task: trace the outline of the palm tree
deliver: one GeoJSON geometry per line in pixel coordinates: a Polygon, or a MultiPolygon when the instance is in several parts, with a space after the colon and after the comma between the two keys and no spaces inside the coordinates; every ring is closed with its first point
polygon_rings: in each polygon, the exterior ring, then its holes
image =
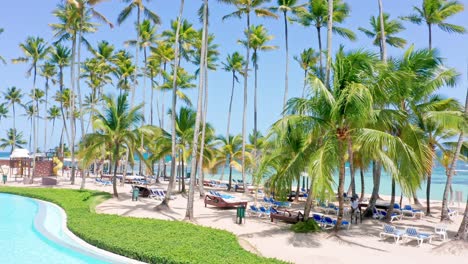
{"type": "Polygon", "coordinates": [[[285,87],[283,103],[283,109],[285,106],[287,101],[288,95],[289,63],[289,50],[288,27],[288,22],[289,18],[288,16],[288,12],[296,13],[301,10],[303,10],[303,5],[297,5],[298,0],[277,0],[277,6],[270,9],[279,12],[283,14],[284,21],[285,51],[286,52],[285,57],[285,87]]]}
{"type": "Polygon", "coordinates": [[[32,102],[25,105],[23,105],[25,112],[24,117],[25,115],[30,122],[29,136],[28,145],[28,149],[30,149],[31,151],[32,136],[34,129],[34,118],[36,114],[36,108],[34,103],[32,102]]]}
{"type": "MultiPolygon", "coordinates": [[[[34,131],[36,137],[35,140],[37,139],[38,127],[38,121],[40,117],[40,103],[43,103],[44,101],[43,97],[45,96],[45,92],[42,90],[37,88],[32,90],[29,96],[30,96],[34,104],[35,114],[36,114],[35,119],[35,123],[33,123],[35,126],[36,131],[34,131]]],[[[39,148],[40,147],[36,144],[35,143],[36,148],[39,148]]]]}
{"type": "MultiPolygon", "coordinates": [[[[45,78],[46,82],[45,83],[45,106],[44,111],[46,112],[48,109],[48,102],[49,82],[50,80],[54,85],[55,83],[55,76],[57,75],[56,66],[51,62],[46,62],[45,64],[41,66],[41,68],[40,75],[45,78]]],[[[44,117],[44,148],[43,146],[44,151],[47,151],[47,131],[48,119],[44,117]]]]}
{"type": "Polygon", "coordinates": [[[458,1],[436,0],[423,0],[421,7],[413,7],[415,13],[402,18],[418,25],[424,22],[428,26],[429,49],[432,49],[432,28],[435,24],[442,30],[449,33],[458,33],[462,34],[466,32],[466,30],[463,26],[451,24],[446,22],[448,18],[460,13],[464,10],[464,5],[458,1]]]}
{"type": "MultiPolygon", "coordinates": [[[[6,64],[6,60],[0,55],[0,61],[4,63],[5,64],[6,64]]],[[[2,28],[0,28],[0,34],[4,32],[4,29],[2,28]]]]}
{"type": "MultiPolygon", "coordinates": [[[[402,48],[406,45],[406,39],[401,38],[394,35],[399,33],[405,29],[399,20],[390,20],[390,15],[386,13],[383,15],[384,19],[384,24],[386,43],[393,47],[402,48]]],[[[383,48],[381,44],[381,29],[380,20],[378,17],[372,16],[370,19],[371,30],[360,27],[359,26],[359,30],[363,32],[367,37],[373,38],[373,45],[379,46],[382,60],[383,60],[384,56],[383,48]]]]}
{"type": "Polygon", "coordinates": [[[319,55],[314,49],[310,48],[306,49],[305,49],[300,53],[299,57],[295,56],[294,55],[294,59],[298,62],[300,66],[304,71],[304,81],[302,94],[302,98],[304,98],[307,84],[307,77],[310,71],[316,71],[316,67],[317,63],[319,60],[319,55]]]}
{"type": "MultiPolygon", "coordinates": [[[[125,21],[135,8],[137,11],[137,21],[136,19],[137,39],[135,45],[136,46],[135,53],[135,60],[136,70],[134,74],[134,84],[132,87],[132,95],[131,104],[133,105],[134,101],[134,97],[135,89],[137,82],[138,69],[139,61],[139,49],[142,49],[141,41],[146,42],[142,39],[143,35],[142,29],[144,29],[145,25],[141,25],[141,13],[143,12],[147,22],[143,22],[144,24],[146,23],[146,29],[150,29],[151,25],[150,24],[151,22],[155,24],[160,24],[160,17],[155,13],[149,9],[144,5],[142,0],[124,0],[125,3],[129,3],[129,5],[122,10],[119,15],[116,22],[120,25],[125,21]]],[[[145,69],[146,67],[146,54],[145,55],[145,69]]],[[[146,47],[144,52],[146,53],[146,47]]]]}
{"type": "MultiPolygon", "coordinates": [[[[266,3],[270,0],[233,0],[228,4],[234,5],[237,10],[223,17],[223,20],[231,17],[242,18],[242,16],[246,16],[246,29],[249,30],[251,29],[250,21],[252,11],[256,16],[263,17],[278,18],[275,14],[261,7],[261,6],[266,3]]],[[[245,193],[248,191],[247,188],[245,173],[245,167],[246,158],[245,160],[246,140],[247,137],[246,132],[247,108],[248,90],[248,78],[250,55],[250,38],[251,34],[247,34],[246,57],[246,62],[244,68],[244,88],[242,130],[242,137],[243,141],[242,148],[242,181],[243,179],[245,193]]]]}
{"type": "MultiPolygon", "coordinates": [[[[20,47],[23,52],[25,56],[12,60],[13,63],[30,63],[30,67],[27,72],[27,76],[33,74],[33,85],[31,89],[31,94],[36,88],[37,68],[40,61],[45,60],[50,52],[51,48],[47,46],[44,39],[40,37],[28,37],[25,42],[20,44],[20,47]]],[[[32,129],[34,136],[33,144],[33,148],[32,152],[36,154],[37,148],[38,139],[37,137],[38,133],[37,129],[38,125],[39,113],[36,108],[36,118],[32,121],[33,125],[32,129]]],[[[33,159],[33,178],[35,171],[35,159],[33,159]]]]}
{"type": "MultiPolygon", "coordinates": [[[[234,136],[230,135],[229,137],[220,136],[216,139],[215,144],[218,145],[218,151],[213,164],[210,166],[216,169],[225,167],[226,163],[229,167],[229,180],[228,191],[232,190],[232,174],[233,168],[240,171],[242,170],[242,165],[240,162],[242,159],[242,139],[240,135],[236,135],[234,136]]],[[[247,154],[248,162],[252,160],[248,152],[247,154]]]]}
{"type": "Polygon", "coordinates": [[[327,57],[326,66],[325,81],[325,85],[330,88],[330,77],[331,73],[332,55],[332,35],[333,27],[334,1],[332,0],[328,0],[328,8],[327,13],[328,11],[327,24],[327,57]]]}
{"type": "MultiPolygon", "coordinates": [[[[441,217],[441,221],[449,219],[448,212],[448,194],[451,187],[452,181],[453,176],[456,168],[456,165],[460,152],[465,141],[465,137],[466,123],[460,128],[460,133],[452,160],[449,169],[446,173],[447,178],[443,196],[442,207],[441,217]]],[[[465,106],[464,113],[465,117],[468,113],[468,90],[467,92],[465,102],[465,106]]],[[[465,209],[464,220],[461,222],[465,222],[466,225],[466,215],[467,213],[465,209]]],[[[466,227],[461,226],[459,230],[465,229],[466,231],[466,227]]],[[[459,231],[457,235],[460,233],[459,231]]]]}
{"type": "Polygon", "coordinates": [[[3,119],[7,118],[8,114],[8,108],[7,103],[1,103],[0,106],[0,122],[3,119]]]}
{"type": "Polygon", "coordinates": [[[172,77],[172,98],[171,109],[173,109],[171,116],[171,122],[172,120],[171,129],[171,173],[169,182],[165,198],[161,204],[162,208],[168,207],[175,180],[176,166],[176,135],[176,115],[177,91],[177,81],[179,72],[180,56],[181,45],[180,40],[180,36],[182,19],[185,1],[181,0],[180,3],[179,14],[177,20],[177,25],[173,45],[174,43],[174,59],[172,67],[173,72],[172,77]]]}
{"type": "Polygon", "coordinates": [[[61,115],[61,110],[55,105],[53,106],[47,110],[47,119],[52,121],[52,127],[51,138],[53,138],[54,132],[56,118],[57,120],[61,115]]]}
{"type": "MultiPolygon", "coordinates": [[[[187,105],[191,107],[192,103],[188,95],[181,90],[190,89],[197,86],[192,82],[197,78],[193,75],[191,75],[183,68],[179,67],[176,80],[177,88],[176,96],[183,101],[187,105]]],[[[158,87],[162,90],[170,90],[172,87],[174,81],[173,77],[173,73],[170,74],[163,72],[163,76],[164,82],[158,87]]]]}
{"type": "Polygon", "coordinates": [[[235,53],[229,54],[228,55],[225,64],[223,61],[223,70],[227,71],[232,73],[232,84],[229,103],[227,121],[227,126],[226,137],[224,138],[228,138],[230,134],[230,125],[232,109],[232,104],[234,95],[235,83],[239,82],[236,73],[243,74],[243,68],[245,63],[246,63],[243,56],[239,53],[238,52],[234,52],[235,53]]]}
{"type": "MultiPolygon", "coordinates": [[[[7,102],[8,106],[12,106],[13,118],[13,128],[15,132],[16,130],[16,117],[15,104],[20,104],[21,106],[21,102],[23,95],[22,91],[13,86],[13,87],[8,88],[6,92],[3,93],[4,98],[7,102]]],[[[13,143],[17,139],[13,138],[13,143]]],[[[13,137],[17,134],[13,133],[13,137]]]]}
{"type": "Polygon", "coordinates": [[[265,45],[274,38],[272,35],[268,35],[266,28],[262,25],[257,26],[251,26],[251,28],[245,31],[246,39],[248,40],[242,40],[240,41],[244,46],[249,47],[253,50],[252,60],[254,71],[254,131],[254,135],[256,135],[258,130],[257,129],[257,99],[258,77],[258,64],[259,56],[258,51],[267,51],[277,49],[277,46],[265,45]],[[246,41],[250,41],[249,45],[246,41]]]}
{"type": "Polygon", "coordinates": [[[26,143],[26,141],[22,138],[23,136],[22,132],[17,133],[15,129],[11,128],[7,131],[7,137],[5,138],[0,139],[0,148],[3,149],[8,148],[6,147],[11,147],[10,153],[12,153],[14,148],[22,148],[26,143]]]}
{"type": "Polygon", "coordinates": [[[112,73],[116,77],[117,81],[116,85],[119,90],[119,94],[122,94],[122,92],[128,93],[128,91],[131,91],[131,82],[134,82],[134,73],[136,70],[136,66],[132,62],[130,53],[124,50],[118,50],[113,61],[114,65],[115,65],[114,69],[112,73]]]}
{"type": "MultiPolygon", "coordinates": [[[[179,32],[178,40],[178,44],[180,47],[180,55],[187,61],[189,61],[192,54],[192,50],[194,47],[199,36],[198,32],[188,20],[183,19],[180,25],[179,32]]],[[[178,24],[178,21],[171,21],[171,28],[162,32],[162,36],[170,43],[175,43],[178,24]]]]}
{"type": "MultiPolygon", "coordinates": [[[[329,4],[327,0],[309,0],[307,10],[301,10],[297,14],[297,21],[302,25],[306,27],[314,26],[317,32],[318,47],[319,49],[320,74],[320,78],[324,78],[323,68],[323,64],[322,53],[323,55],[322,41],[321,28],[326,27],[326,23],[328,19],[328,6],[329,4]]],[[[344,21],[349,15],[350,10],[348,4],[343,2],[342,0],[336,0],[332,2],[333,10],[333,19],[334,23],[333,27],[333,31],[337,34],[348,39],[353,40],[356,38],[354,33],[350,30],[336,25],[344,22],[344,21]]]]}
{"type": "Polygon", "coordinates": [[[114,165],[113,190],[113,196],[118,197],[117,187],[116,183],[118,162],[122,158],[121,149],[129,149],[131,154],[134,149],[139,154],[137,149],[138,137],[136,128],[143,118],[142,114],[140,113],[141,105],[131,108],[129,106],[126,94],[122,94],[116,99],[110,96],[104,96],[105,106],[102,112],[97,113],[93,121],[96,132],[84,136],[81,151],[84,161],[95,160],[95,150],[107,149],[111,149],[111,154],[114,165]]]}
{"type": "MultiPolygon", "coordinates": [[[[70,66],[71,54],[71,50],[68,48],[58,43],[57,43],[52,47],[50,62],[57,66],[58,70],[59,94],[65,94],[64,81],[64,68],[70,66]]],[[[67,124],[67,115],[65,110],[64,101],[59,99],[60,106],[60,110],[63,123],[63,129],[65,133],[69,146],[72,142],[69,131],[67,124]]]]}

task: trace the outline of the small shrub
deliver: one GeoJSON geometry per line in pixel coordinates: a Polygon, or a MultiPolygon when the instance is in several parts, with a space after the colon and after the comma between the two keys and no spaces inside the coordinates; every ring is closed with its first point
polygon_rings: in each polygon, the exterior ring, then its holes
{"type": "Polygon", "coordinates": [[[309,219],[308,221],[303,222],[299,222],[291,226],[291,230],[296,233],[301,233],[318,232],[321,230],[319,226],[313,219],[309,219]]]}

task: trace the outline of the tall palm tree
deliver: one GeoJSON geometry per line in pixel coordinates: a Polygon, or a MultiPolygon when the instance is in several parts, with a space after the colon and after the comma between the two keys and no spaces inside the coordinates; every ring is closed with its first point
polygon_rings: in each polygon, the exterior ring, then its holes
{"type": "Polygon", "coordinates": [[[177,101],[177,89],[178,85],[177,81],[179,72],[180,56],[181,45],[180,40],[180,36],[182,20],[183,13],[185,1],[181,0],[180,3],[179,14],[177,20],[177,25],[173,44],[174,46],[174,59],[172,67],[173,72],[172,77],[172,98],[171,109],[173,109],[171,116],[171,122],[172,120],[171,129],[171,173],[169,182],[165,198],[161,204],[161,208],[168,207],[172,191],[174,186],[176,169],[176,156],[177,152],[176,145],[176,110],[175,112],[177,101]]]}
{"type": "Polygon", "coordinates": [[[243,68],[245,63],[246,63],[243,56],[239,53],[235,52],[227,55],[226,62],[221,63],[223,64],[223,70],[227,71],[232,73],[232,84],[229,103],[227,121],[227,126],[226,137],[224,138],[228,138],[230,134],[230,125],[233,99],[234,95],[235,83],[239,81],[236,74],[243,74],[243,68]]]}
{"type": "Polygon", "coordinates": [[[296,13],[304,9],[304,5],[298,5],[296,0],[277,0],[277,6],[270,8],[274,11],[279,12],[283,14],[284,24],[285,49],[286,54],[285,55],[285,86],[283,104],[283,108],[285,107],[288,96],[289,62],[289,49],[288,26],[288,20],[291,21],[288,16],[288,12],[296,13]]]}
{"type": "MultiPolygon", "coordinates": [[[[463,145],[465,141],[465,132],[467,126],[466,123],[460,128],[460,132],[459,136],[455,150],[449,169],[446,173],[447,178],[445,187],[444,189],[442,205],[441,221],[449,219],[448,212],[448,194],[451,187],[453,175],[454,175],[458,158],[463,145]]],[[[467,92],[465,102],[464,115],[466,116],[468,113],[468,90],[467,92]]],[[[461,221],[466,223],[466,211],[465,209],[464,219],[465,220],[461,221]]],[[[467,228],[461,226],[460,230],[467,228]]]]}
{"type": "MultiPolygon", "coordinates": [[[[47,112],[48,108],[48,100],[49,96],[48,95],[50,87],[49,86],[49,82],[51,82],[55,85],[55,77],[57,74],[56,65],[51,62],[47,62],[41,66],[40,69],[40,75],[45,78],[45,105],[44,112],[47,112]]],[[[44,117],[44,145],[43,150],[47,152],[47,131],[48,119],[44,117]]]]}
{"type": "MultiPolygon", "coordinates": [[[[71,57],[71,50],[68,48],[58,43],[57,43],[52,47],[50,62],[57,66],[58,70],[58,74],[59,92],[63,94],[65,92],[64,81],[64,69],[70,65],[71,57]]],[[[59,100],[60,105],[60,109],[63,125],[63,129],[65,133],[69,146],[71,143],[71,139],[69,129],[67,125],[67,114],[64,108],[63,101],[59,100]]]]}
{"type": "MultiPolygon", "coordinates": [[[[300,10],[297,14],[297,21],[302,25],[306,27],[315,27],[317,34],[318,48],[320,59],[319,58],[320,66],[320,76],[322,79],[325,77],[322,57],[323,53],[321,29],[327,26],[328,16],[328,6],[329,4],[327,0],[309,0],[306,10],[300,10]]],[[[345,19],[349,16],[350,10],[349,5],[341,0],[336,0],[332,2],[333,10],[333,31],[337,34],[348,39],[353,40],[356,38],[355,34],[350,30],[346,28],[340,27],[337,24],[343,23],[345,19]]]]}
{"type": "Polygon", "coordinates": [[[23,115],[24,117],[25,115],[30,122],[28,146],[32,153],[32,149],[31,145],[33,140],[32,141],[32,137],[34,129],[34,119],[36,115],[36,108],[34,103],[32,102],[29,103],[24,105],[22,105],[24,109],[25,113],[23,115]]]}
{"type": "Polygon", "coordinates": [[[14,148],[22,148],[26,143],[26,141],[21,137],[23,137],[22,132],[18,133],[15,129],[11,128],[7,131],[7,137],[5,138],[1,138],[0,141],[0,148],[3,149],[8,148],[6,147],[11,147],[10,152],[11,153],[13,152],[14,148]]]}
{"type": "Polygon", "coordinates": [[[245,31],[246,39],[240,41],[244,46],[249,47],[253,50],[252,59],[253,66],[254,70],[254,131],[254,135],[256,135],[258,130],[257,127],[257,100],[258,78],[258,71],[259,51],[267,51],[277,49],[277,46],[266,45],[267,43],[273,39],[273,35],[268,35],[266,28],[262,25],[257,26],[253,25],[251,28],[245,31]],[[250,41],[249,45],[246,41],[250,41]]]}
{"type": "MultiPolygon", "coordinates": [[[[33,85],[30,92],[33,92],[36,87],[36,80],[38,71],[38,66],[41,61],[46,59],[51,49],[46,43],[44,39],[40,37],[28,37],[25,42],[20,44],[20,47],[23,52],[25,56],[17,58],[12,60],[13,63],[30,63],[30,66],[27,72],[28,77],[32,72],[33,78],[33,85]]],[[[36,153],[37,149],[38,139],[37,137],[38,133],[38,125],[39,113],[36,108],[36,118],[32,121],[33,125],[32,131],[34,135],[33,142],[34,142],[33,146],[32,153],[36,153]]],[[[35,171],[35,159],[33,159],[33,178],[35,171]]]]}
{"type": "MultiPolygon", "coordinates": [[[[242,169],[242,165],[240,161],[242,160],[242,139],[240,135],[236,135],[234,136],[230,135],[229,137],[219,136],[214,143],[218,145],[217,154],[211,166],[216,169],[219,168],[223,168],[226,163],[229,167],[229,180],[228,191],[232,190],[232,173],[233,169],[241,171],[242,169]]],[[[247,160],[250,164],[252,160],[249,153],[247,153],[247,160]]]]}
{"type": "MultiPolygon", "coordinates": [[[[183,19],[180,25],[179,32],[178,40],[178,44],[180,47],[180,55],[187,61],[189,61],[191,56],[193,53],[193,49],[199,36],[198,32],[188,20],[183,19]]],[[[162,37],[166,39],[170,43],[174,44],[175,43],[178,24],[178,21],[171,21],[171,28],[162,32],[162,37]]]]}
{"type": "Polygon", "coordinates": [[[134,149],[138,154],[137,145],[138,145],[137,126],[143,117],[140,111],[142,105],[130,108],[126,94],[122,94],[116,99],[110,96],[104,96],[105,106],[102,112],[97,113],[93,121],[96,132],[84,136],[82,146],[82,155],[84,160],[94,160],[96,151],[103,148],[107,149],[111,149],[111,156],[114,163],[113,192],[113,197],[118,197],[117,184],[117,169],[119,160],[122,158],[121,150],[127,148],[131,154],[134,149]]]}
{"type": "Polygon", "coordinates": [[[112,73],[116,77],[117,81],[116,85],[119,90],[119,94],[122,94],[123,92],[128,93],[131,89],[131,85],[134,81],[134,76],[135,78],[134,72],[136,71],[136,67],[132,61],[132,57],[128,51],[123,50],[119,50],[116,54],[114,60],[113,58],[114,69],[112,73]]]}
{"type": "MultiPolygon", "coordinates": [[[[406,40],[402,38],[394,36],[399,33],[405,29],[401,22],[398,20],[390,20],[390,15],[385,12],[384,16],[384,24],[386,43],[391,46],[399,48],[403,48],[406,44],[406,40]]],[[[373,38],[373,45],[379,46],[382,61],[384,57],[383,47],[381,44],[381,32],[380,20],[378,17],[372,16],[370,20],[371,29],[366,29],[359,26],[359,30],[363,32],[367,37],[373,38]]]]}
{"type": "MultiPolygon", "coordinates": [[[[237,10],[223,17],[223,20],[234,17],[241,19],[244,15],[246,19],[246,30],[251,30],[251,13],[253,13],[257,16],[262,17],[278,18],[275,14],[264,8],[262,8],[262,5],[270,1],[268,0],[232,0],[229,4],[233,5],[237,10]]],[[[242,178],[244,185],[244,190],[247,194],[247,188],[245,172],[245,163],[246,137],[247,139],[246,130],[247,111],[248,87],[248,78],[250,55],[250,35],[252,34],[247,34],[246,57],[246,62],[244,68],[244,88],[242,128],[242,137],[243,141],[242,148],[242,178]]]]}
{"type": "Polygon", "coordinates": [[[408,20],[413,23],[417,24],[426,23],[428,30],[428,44],[429,49],[432,49],[432,28],[435,24],[443,31],[450,33],[457,33],[462,34],[466,32],[466,30],[463,26],[451,24],[446,22],[447,19],[463,11],[464,7],[463,3],[457,1],[437,0],[423,0],[421,8],[414,6],[413,9],[415,13],[402,18],[408,20]]]}
{"type": "Polygon", "coordinates": [[[300,53],[299,57],[294,55],[294,59],[298,62],[300,66],[304,71],[304,81],[303,85],[302,98],[304,98],[307,84],[307,77],[310,71],[316,71],[316,66],[319,60],[319,55],[314,49],[310,48],[306,49],[305,49],[300,53]]]}
{"type": "Polygon", "coordinates": [[[59,108],[55,105],[52,106],[52,107],[47,110],[47,119],[52,121],[52,123],[51,138],[53,138],[55,125],[55,121],[61,116],[61,112],[59,108]]]}
{"type": "MultiPolygon", "coordinates": [[[[23,95],[22,91],[13,86],[13,87],[8,88],[6,92],[3,93],[4,98],[7,102],[8,106],[12,106],[13,118],[13,128],[15,132],[16,130],[16,111],[15,106],[16,104],[20,104],[21,106],[21,102],[23,95]]],[[[13,133],[13,137],[15,137],[16,133],[13,133]]],[[[13,142],[17,139],[13,138],[13,142]]]]}
{"type": "Polygon", "coordinates": [[[332,63],[332,35],[333,27],[334,1],[332,0],[328,0],[328,8],[327,13],[328,11],[327,24],[327,59],[326,64],[325,81],[325,85],[330,88],[331,65],[332,63]]]}
{"type": "Polygon", "coordinates": [[[380,42],[381,54],[381,58],[384,63],[387,63],[387,48],[386,50],[387,36],[386,31],[387,29],[385,25],[385,20],[383,8],[383,2],[382,0],[378,0],[379,11],[380,33],[380,42]]]}
{"type": "Polygon", "coordinates": [[[126,3],[130,4],[124,8],[119,14],[116,22],[120,25],[127,19],[134,9],[138,10],[137,11],[137,18],[136,23],[137,39],[135,45],[136,46],[135,53],[135,60],[136,70],[134,74],[134,84],[132,87],[132,96],[131,103],[133,106],[134,100],[134,96],[135,90],[137,83],[137,76],[139,72],[138,66],[139,64],[139,50],[141,46],[140,42],[143,40],[141,39],[142,35],[141,19],[142,12],[145,17],[147,22],[148,27],[151,21],[155,24],[160,24],[160,17],[155,13],[149,9],[144,4],[142,0],[122,0],[126,3]]]}

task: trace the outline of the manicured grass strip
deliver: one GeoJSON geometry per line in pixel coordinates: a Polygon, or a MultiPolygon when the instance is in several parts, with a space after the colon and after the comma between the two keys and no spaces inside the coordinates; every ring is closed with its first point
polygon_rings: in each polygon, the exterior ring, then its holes
{"type": "Polygon", "coordinates": [[[235,235],[226,231],[194,225],[189,223],[177,221],[169,221],[118,216],[114,215],[96,214],[94,208],[99,202],[110,198],[110,194],[101,192],[59,189],[0,187],[0,192],[20,195],[49,201],[60,206],[66,211],[68,218],[67,224],[69,229],[78,236],[89,243],[103,249],[131,258],[151,263],[284,263],[275,259],[270,259],[261,257],[244,250],[239,244],[235,235]]]}

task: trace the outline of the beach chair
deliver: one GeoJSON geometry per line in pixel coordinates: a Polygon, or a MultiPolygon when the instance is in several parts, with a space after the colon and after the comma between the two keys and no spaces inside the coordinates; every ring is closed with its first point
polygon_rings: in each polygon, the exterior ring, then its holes
{"type": "Polygon", "coordinates": [[[335,223],[334,223],[332,218],[330,217],[324,216],[322,220],[322,228],[325,229],[330,229],[334,227],[335,225],[335,223]]]}
{"type": "Polygon", "coordinates": [[[95,180],[101,184],[101,185],[106,186],[112,185],[112,182],[107,180],[103,180],[103,179],[98,178],[95,180]]]}
{"type": "Polygon", "coordinates": [[[422,245],[422,243],[426,240],[428,240],[430,244],[432,241],[432,235],[430,234],[422,233],[418,232],[416,228],[410,227],[408,227],[405,232],[404,237],[407,240],[417,240],[418,244],[418,246],[422,245]]]}
{"type": "Polygon", "coordinates": [[[259,216],[260,212],[260,210],[254,205],[250,205],[248,212],[250,216],[259,216]]]}
{"type": "Polygon", "coordinates": [[[458,216],[458,211],[448,208],[447,207],[448,211],[448,215],[450,219],[451,218],[458,216]]]}
{"type": "Polygon", "coordinates": [[[418,216],[419,216],[420,219],[422,217],[424,213],[421,211],[423,210],[413,209],[411,205],[405,205],[402,211],[402,213],[404,216],[408,216],[414,218],[418,216]]]}
{"type": "Polygon", "coordinates": [[[442,241],[445,241],[448,236],[447,233],[447,226],[442,224],[440,225],[435,226],[434,231],[435,235],[439,237],[442,241]]]}
{"type": "Polygon", "coordinates": [[[261,217],[265,216],[270,217],[270,214],[271,212],[269,208],[268,209],[263,206],[260,206],[259,208],[260,212],[259,217],[261,217]]]}
{"type": "Polygon", "coordinates": [[[401,238],[402,240],[402,238],[405,233],[405,231],[404,230],[400,230],[396,228],[393,226],[386,224],[383,225],[383,230],[379,235],[381,239],[383,239],[387,237],[393,237],[395,241],[396,245],[398,243],[401,238]]]}
{"type": "MultiPolygon", "coordinates": [[[[349,221],[345,220],[342,219],[341,227],[343,227],[347,229],[348,231],[351,225],[351,223],[349,221]]],[[[333,225],[336,226],[337,222],[337,220],[335,219],[333,219],[333,225]]]]}
{"type": "Polygon", "coordinates": [[[395,203],[394,206],[393,211],[395,212],[402,213],[402,210],[399,204],[397,203],[395,203]]]}
{"type": "Polygon", "coordinates": [[[313,215],[314,222],[315,220],[317,224],[322,227],[323,225],[323,215],[317,214],[313,214],[313,215]]]}
{"type": "Polygon", "coordinates": [[[384,210],[380,209],[378,209],[374,207],[373,210],[373,218],[375,219],[379,219],[379,220],[383,219],[386,215],[386,212],[384,210]]]}
{"type": "Polygon", "coordinates": [[[338,208],[335,204],[329,203],[327,208],[326,209],[326,213],[330,213],[331,212],[333,214],[338,215],[338,208]]]}

